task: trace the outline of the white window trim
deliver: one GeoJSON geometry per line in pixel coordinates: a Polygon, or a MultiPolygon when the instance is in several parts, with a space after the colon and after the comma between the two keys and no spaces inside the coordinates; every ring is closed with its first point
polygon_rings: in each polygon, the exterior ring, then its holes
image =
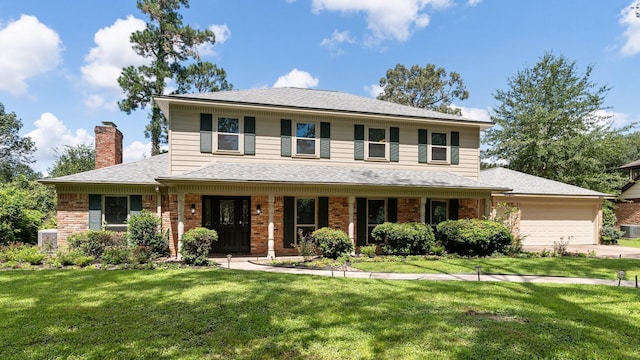
{"type": "Polygon", "coordinates": [[[390,135],[390,127],[378,126],[365,126],[365,160],[370,161],[389,161],[390,157],[390,143],[389,139],[390,135]],[[373,157],[369,156],[369,143],[379,144],[381,142],[369,142],[369,129],[385,129],[385,141],[383,142],[385,145],[385,158],[377,157],[373,157]]]}
{"type": "MultiPolygon", "coordinates": [[[[292,148],[293,146],[292,152],[294,157],[307,158],[320,158],[320,139],[319,134],[320,130],[320,126],[318,122],[310,121],[292,121],[293,130],[292,128],[293,137],[292,148]],[[298,141],[297,132],[297,124],[314,124],[316,131],[316,135],[314,139],[315,143],[315,154],[299,154],[297,151],[297,139],[298,141]]],[[[300,139],[310,139],[312,138],[300,137],[300,139]]]]}
{"type": "Polygon", "coordinates": [[[383,201],[384,203],[384,208],[385,212],[384,219],[383,223],[388,221],[388,199],[382,198],[367,198],[366,201],[366,218],[367,222],[366,226],[367,230],[366,235],[366,244],[369,245],[377,244],[376,242],[369,238],[369,228],[376,228],[374,227],[380,224],[369,224],[369,201],[383,201]],[[369,226],[372,225],[374,226],[369,226]]]}
{"type": "Polygon", "coordinates": [[[212,142],[213,140],[213,152],[217,154],[243,155],[244,151],[244,122],[241,117],[237,116],[225,115],[219,115],[214,118],[212,142]],[[227,133],[218,131],[218,120],[221,118],[229,118],[238,120],[239,128],[239,133],[227,133]],[[231,150],[219,149],[218,135],[238,135],[238,150],[231,150]]]}
{"type": "Polygon", "coordinates": [[[294,212],[294,226],[295,232],[294,241],[294,245],[298,245],[298,227],[310,227],[313,225],[315,230],[319,229],[318,228],[318,197],[295,197],[294,200],[295,205],[294,212]],[[315,224],[298,224],[298,212],[297,201],[300,199],[314,199],[314,215],[315,224]]]}
{"type": "Polygon", "coordinates": [[[101,201],[101,218],[102,228],[104,229],[109,226],[113,225],[120,226],[128,226],[128,222],[130,218],[131,206],[130,199],[130,195],[112,194],[106,194],[108,195],[103,194],[101,201]],[[120,198],[121,197],[126,198],[127,204],[127,215],[124,223],[120,224],[106,223],[106,198],[108,197],[120,198]]]}
{"type": "Polygon", "coordinates": [[[428,163],[437,164],[450,164],[451,160],[451,131],[430,131],[428,134],[428,163]],[[446,148],[446,154],[447,160],[434,160],[432,156],[433,153],[432,149],[433,147],[440,148],[446,148]],[[437,145],[432,145],[433,137],[433,133],[440,134],[445,134],[447,146],[437,145]]]}

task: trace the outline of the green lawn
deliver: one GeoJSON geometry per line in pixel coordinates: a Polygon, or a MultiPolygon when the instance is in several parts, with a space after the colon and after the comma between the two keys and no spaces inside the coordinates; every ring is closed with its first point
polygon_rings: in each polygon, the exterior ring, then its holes
{"type": "Polygon", "coordinates": [[[640,248],[640,238],[635,238],[637,239],[619,239],[618,241],[618,245],[627,247],[631,247],[640,248]]]}
{"type": "Polygon", "coordinates": [[[381,258],[376,258],[362,262],[355,262],[352,266],[364,271],[377,272],[418,273],[475,273],[475,265],[481,265],[483,273],[559,276],[581,277],[607,279],[615,279],[617,270],[621,269],[626,271],[626,279],[632,279],[636,274],[640,275],[640,259],[614,259],[567,257],[530,258],[515,258],[506,257],[502,258],[456,259],[424,260],[408,260],[404,262],[388,262],[381,258]]]}
{"type": "Polygon", "coordinates": [[[640,305],[638,289],[625,287],[473,282],[392,281],[321,277],[214,269],[200,270],[177,269],[146,271],[51,270],[0,271],[0,359],[274,359],[408,359],[535,358],[564,359],[639,359],[640,305]]]}

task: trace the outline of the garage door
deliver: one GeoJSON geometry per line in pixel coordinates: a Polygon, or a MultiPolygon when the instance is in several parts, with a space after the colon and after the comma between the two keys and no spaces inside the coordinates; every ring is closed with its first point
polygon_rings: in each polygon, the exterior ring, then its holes
{"type": "Polygon", "coordinates": [[[582,244],[592,244],[597,243],[596,227],[594,225],[596,214],[596,209],[592,206],[558,206],[521,204],[520,203],[521,214],[520,235],[526,235],[523,244],[528,245],[546,245],[553,246],[554,242],[560,241],[561,238],[573,245],[582,244]]]}

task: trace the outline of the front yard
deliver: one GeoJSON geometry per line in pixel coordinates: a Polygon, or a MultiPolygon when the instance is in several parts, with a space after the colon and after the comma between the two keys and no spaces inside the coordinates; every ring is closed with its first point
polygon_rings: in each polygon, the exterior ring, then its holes
{"type": "Polygon", "coordinates": [[[601,286],[467,282],[395,281],[321,277],[214,269],[171,269],[147,271],[53,270],[13,270],[0,272],[0,359],[33,359],[66,358],[81,359],[116,358],[139,359],[257,359],[286,358],[328,359],[347,358],[380,359],[413,358],[417,359],[520,358],[591,359],[637,359],[640,328],[639,289],[601,286]]]}

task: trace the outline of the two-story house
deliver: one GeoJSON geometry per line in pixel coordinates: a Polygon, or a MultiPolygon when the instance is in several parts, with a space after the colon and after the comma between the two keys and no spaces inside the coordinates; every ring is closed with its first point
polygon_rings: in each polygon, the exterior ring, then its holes
{"type": "MultiPolygon", "coordinates": [[[[155,99],[169,123],[168,153],[131,163],[122,164],[122,135],[111,122],[96,128],[97,170],[43,181],[55,185],[58,193],[58,242],[64,244],[69,234],[88,229],[124,229],[130,214],[146,209],[161,215],[163,229],[169,232],[172,254],[177,253],[182,235],[188,229],[201,226],[217,230],[220,236],[212,252],[269,256],[294,254],[298,236],[326,226],[343,229],[357,246],[374,243],[370,233],[375,226],[386,221],[437,223],[446,219],[481,218],[489,214],[493,195],[507,193],[513,187],[480,180],[480,131],[494,124],[334,91],[288,88],[264,88],[247,90],[198,94],[160,96],[155,99]]],[[[592,200],[589,206],[597,212],[588,221],[597,222],[602,194],[591,192],[582,194],[592,200]]]]}

